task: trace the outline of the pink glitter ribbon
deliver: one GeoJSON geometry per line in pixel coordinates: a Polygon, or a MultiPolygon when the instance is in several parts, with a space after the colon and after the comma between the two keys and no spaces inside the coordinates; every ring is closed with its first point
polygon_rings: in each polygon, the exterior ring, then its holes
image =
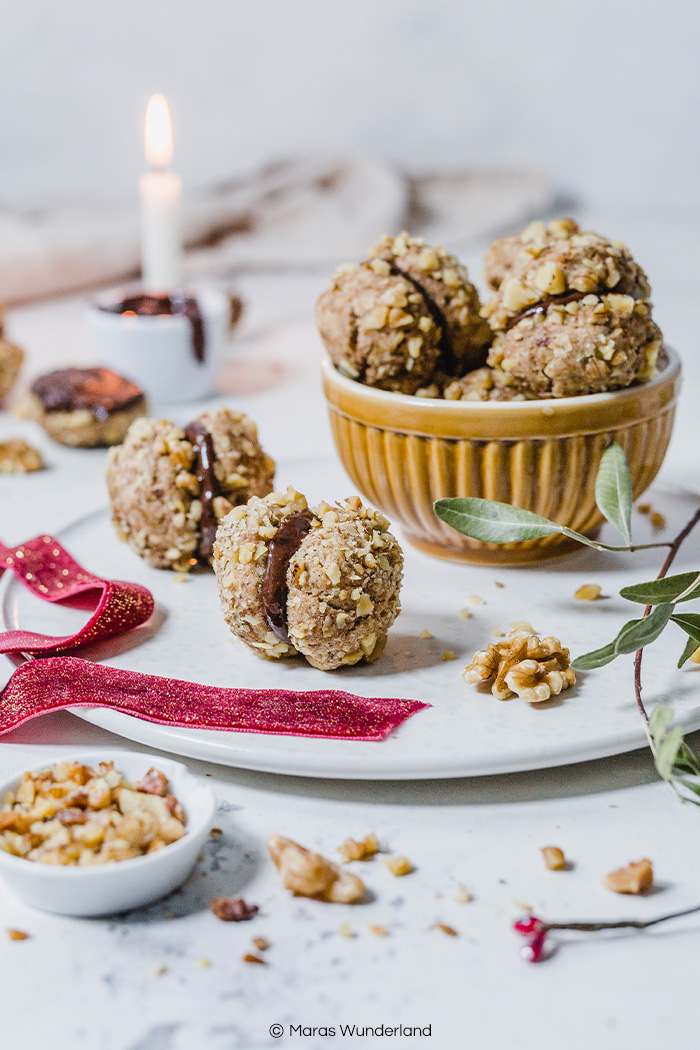
{"type": "Polygon", "coordinates": [[[269,689],[258,690],[207,686],[128,671],[70,657],[57,657],[28,662],[17,669],[0,698],[0,735],[29,719],[46,712],[81,706],[104,707],[156,723],[192,728],[378,742],[414,713],[430,705],[414,700],[394,698],[367,698],[336,690],[297,691],[269,689]]]}
{"type": "Polygon", "coordinates": [[[182,727],[362,741],[380,741],[414,713],[431,705],[411,699],[363,697],[337,690],[298,691],[269,689],[259,690],[207,686],[123,670],[72,657],[46,656],[120,634],[147,621],[155,607],[151,592],[137,584],[102,579],[82,568],[54,538],[45,534],[13,549],[0,545],[0,572],[9,568],[36,596],[55,603],[90,591],[97,592],[97,605],[87,624],[75,635],[55,637],[16,629],[0,635],[0,653],[16,655],[27,653],[45,658],[28,661],[17,669],[0,696],[0,735],[43,713],[81,706],[110,708],[151,722],[182,727]]]}
{"type": "Polygon", "coordinates": [[[14,548],[9,548],[0,543],[0,571],[11,569],[20,581],[38,597],[51,602],[60,602],[90,591],[100,592],[96,607],[90,619],[75,635],[55,637],[22,630],[11,630],[0,635],[0,653],[9,654],[29,653],[34,654],[62,652],[93,641],[101,640],[118,635],[147,621],[154,611],[154,599],[146,588],[134,583],[101,579],[81,567],[62,546],[59,542],[49,535],[42,535],[14,548]]]}

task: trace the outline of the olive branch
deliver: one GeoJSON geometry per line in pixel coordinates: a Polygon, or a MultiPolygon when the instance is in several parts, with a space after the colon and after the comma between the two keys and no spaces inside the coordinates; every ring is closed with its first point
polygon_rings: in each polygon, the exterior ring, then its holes
{"type": "Polygon", "coordinates": [[[681,726],[672,726],[675,711],[666,705],[657,705],[648,714],[643,702],[641,671],[644,648],[657,639],[670,623],[676,624],[688,637],[678,662],[679,669],[700,646],[700,613],[676,611],[677,606],[700,597],[700,571],[668,576],[668,572],[681,545],[700,520],[700,507],[672,541],[638,544],[632,540],[631,517],[633,499],[630,475],[623,449],[612,443],[603,454],[596,479],[595,496],[597,507],[625,541],[623,545],[610,545],[584,535],[531,512],[504,503],[476,498],[444,498],[433,504],[437,516],[460,533],[478,540],[495,543],[519,542],[560,534],[600,551],[627,552],[655,548],[668,548],[667,557],[656,579],[622,588],[620,595],[627,600],[645,606],[642,615],[625,623],[613,640],[601,648],[578,657],[571,666],[578,670],[593,670],[608,664],[620,655],[634,653],[634,693],[657,771],[682,800],[700,805],[700,759],[685,742],[681,726]]]}

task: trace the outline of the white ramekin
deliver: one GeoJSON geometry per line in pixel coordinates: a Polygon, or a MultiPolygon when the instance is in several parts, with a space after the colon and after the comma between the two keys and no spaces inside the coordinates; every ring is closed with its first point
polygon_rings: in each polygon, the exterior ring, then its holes
{"type": "MultiPolygon", "coordinates": [[[[153,765],[168,777],[172,792],[182,804],[187,819],[185,836],[153,853],[127,860],[90,867],[47,865],[17,857],[0,850],[0,878],[25,903],[40,909],[59,914],[88,917],[124,912],[150,903],[167,895],[177,888],[190,874],[213,821],[216,803],[213,791],[203,780],[192,775],[184,764],[168,759],[137,752],[94,748],[67,755],[48,756],[33,772],[48,768],[56,761],[74,760],[93,766],[102,761],[112,761],[116,770],[129,780],[138,781],[153,765]]],[[[18,785],[22,774],[15,774],[0,783],[0,800],[18,785]]]]}

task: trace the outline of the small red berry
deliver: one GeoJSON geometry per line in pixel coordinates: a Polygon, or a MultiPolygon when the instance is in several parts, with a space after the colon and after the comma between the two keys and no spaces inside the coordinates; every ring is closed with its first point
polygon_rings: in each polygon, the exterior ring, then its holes
{"type": "Polygon", "coordinates": [[[535,933],[526,946],[521,949],[521,956],[526,961],[534,963],[541,961],[545,953],[546,932],[535,933]]]}
{"type": "Polygon", "coordinates": [[[528,917],[517,920],[513,923],[513,929],[522,936],[531,936],[539,932],[541,921],[533,915],[528,917]]]}

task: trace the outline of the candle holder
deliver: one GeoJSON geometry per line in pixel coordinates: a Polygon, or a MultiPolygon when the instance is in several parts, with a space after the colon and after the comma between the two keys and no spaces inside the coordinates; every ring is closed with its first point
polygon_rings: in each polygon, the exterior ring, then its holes
{"type": "Polygon", "coordinates": [[[92,299],[87,312],[87,321],[97,362],[139,383],[153,402],[178,402],[202,399],[214,393],[230,321],[231,301],[223,291],[210,287],[154,295],[148,292],[140,284],[104,291],[92,299]]]}

